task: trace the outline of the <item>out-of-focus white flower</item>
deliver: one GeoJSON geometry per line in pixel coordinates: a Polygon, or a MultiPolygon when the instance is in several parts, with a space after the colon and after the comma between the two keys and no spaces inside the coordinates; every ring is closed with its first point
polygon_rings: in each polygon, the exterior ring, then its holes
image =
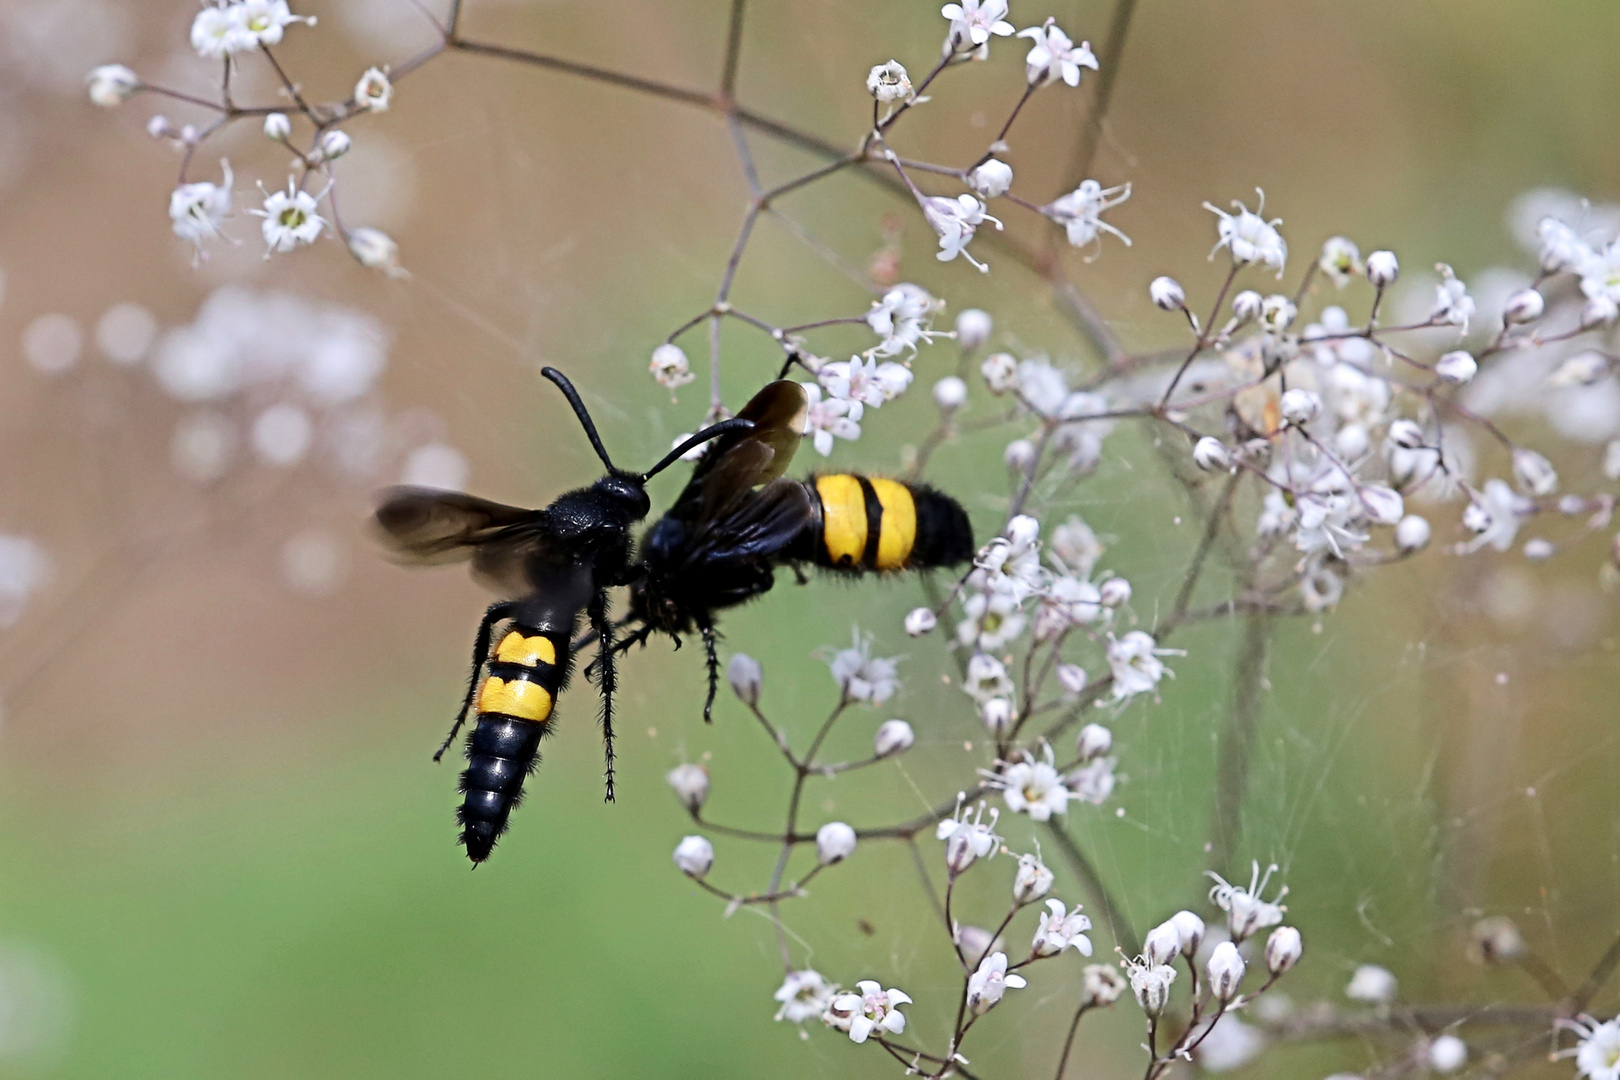
{"type": "Polygon", "coordinates": [[[322,134],[317,144],[316,151],[319,160],[328,161],[336,160],[349,152],[353,145],[351,137],[345,132],[340,129],[330,129],[322,134]]]}
{"type": "Polygon", "coordinates": [[[994,952],[983,959],[969,979],[967,985],[967,1006],[974,1015],[982,1015],[999,1003],[1008,988],[1022,988],[1027,985],[1026,980],[1018,974],[1007,972],[1008,960],[1004,952],[994,952]]]}
{"type": "Polygon", "coordinates": [[[441,442],[430,442],[417,447],[408,454],[402,470],[400,482],[412,486],[438,488],[444,490],[459,490],[465,487],[469,469],[465,456],[453,447],[441,442]]]}
{"type": "Polygon", "coordinates": [[[1194,1053],[1198,1066],[1204,1071],[1218,1073],[1236,1070],[1250,1063],[1266,1049],[1269,1041],[1264,1030],[1241,1021],[1235,1013],[1223,1013],[1208,1033],[1197,1044],[1194,1053]]]}
{"type": "Polygon", "coordinates": [[[1068,774],[1066,782],[1072,798],[1093,805],[1103,805],[1111,795],[1118,781],[1114,771],[1117,761],[1114,757],[1103,756],[1090,762],[1068,774]]]}
{"type": "Polygon", "coordinates": [[[1212,436],[1204,436],[1199,439],[1193,450],[1193,459],[1196,466],[1203,471],[1227,471],[1231,466],[1231,458],[1225,446],[1219,439],[1212,436]]]}
{"type": "Polygon", "coordinates": [[[225,5],[205,4],[194,18],[190,32],[190,43],[202,58],[219,59],[244,49],[256,47],[257,41],[238,18],[233,10],[237,5],[225,5]]]}
{"type": "Polygon", "coordinates": [[[1304,425],[1314,419],[1321,412],[1322,402],[1320,396],[1313,391],[1295,387],[1285,392],[1280,399],[1279,410],[1282,417],[1287,422],[1296,426],[1304,425]]]}
{"type": "Polygon", "coordinates": [[[1196,955],[1205,935],[1206,927],[1202,919],[1193,912],[1183,909],[1172,916],[1169,921],[1176,929],[1179,935],[1181,955],[1191,958],[1196,955]]]}
{"type": "Polygon", "coordinates": [[[1070,696],[1077,696],[1084,690],[1088,681],[1086,671],[1077,665],[1071,664],[1059,664],[1055,670],[1056,676],[1065,693],[1070,696]]]}
{"type": "Polygon", "coordinates": [[[1237,995],[1247,966],[1232,941],[1223,941],[1216,945],[1207,963],[1207,972],[1211,991],[1221,1003],[1230,1003],[1237,995]]]}
{"type": "Polygon", "coordinates": [[[972,593],[964,604],[965,619],[958,624],[957,637],[959,642],[980,652],[992,652],[1002,649],[1021,635],[1027,622],[1011,593],[998,591],[972,593]]]}
{"type": "Polygon", "coordinates": [[[874,737],[874,756],[884,758],[904,752],[914,745],[915,735],[912,726],[904,719],[890,719],[880,725],[874,737]]]}
{"type": "Polygon", "coordinates": [[[1358,246],[1354,242],[1343,236],[1335,236],[1325,242],[1318,260],[1318,268],[1329,277],[1337,288],[1342,289],[1364,270],[1358,246]]]}
{"type": "Polygon", "coordinates": [[[1180,954],[1181,948],[1180,934],[1173,922],[1167,920],[1151,929],[1145,937],[1143,943],[1143,956],[1147,963],[1155,966],[1169,963],[1180,954]]]}
{"type": "Polygon", "coordinates": [[[711,843],[704,837],[697,835],[688,835],[678,844],[673,854],[673,861],[682,872],[696,879],[705,877],[713,865],[715,854],[711,843]]]}
{"type": "Polygon", "coordinates": [[[1122,700],[1139,693],[1154,691],[1165,675],[1173,675],[1158,657],[1165,655],[1180,655],[1178,650],[1160,649],[1151,635],[1139,630],[1129,632],[1122,637],[1110,640],[1107,655],[1114,681],[1112,694],[1116,700],[1122,700]]]}
{"type": "Polygon", "coordinates": [[[296,22],[304,22],[313,27],[317,20],[313,17],[301,17],[291,14],[287,0],[238,0],[227,9],[249,42],[248,47],[279,44],[283,38],[285,27],[296,22]]]}
{"type": "Polygon", "coordinates": [[[1026,78],[1030,87],[1039,87],[1060,80],[1074,88],[1080,84],[1083,67],[1098,70],[1099,64],[1087,41],[1076,45],[1055,23],[1054,19],[1048,18],[1044,24],[1019,31],[1017,36],[1031,38],[1032,46],[1026,58],[1026,78]]]}
{"type": "Polygon", "coordinates": [[[1014,28],[1006,19],[1008,8],[1007,0],[961,0],[960,3],[947,3],[941,10],[942,15],[951,22],[944,50],[947,54],[977,48],[986,44],[992,35],[1005,37],[1013,34],[1014,28]]]}
{"type": "Polygon", "coordinates": [[[1466,333],[1470,321],[1476,310],[1475,300],[1468,294],[1466,285],[1456,277],[1451,267],[1446,264],[1437,264],[1436,270],[1441,274],[1441,281],[1436,287],[1436,298],[1429,315],[1429,321],[1437,325],[1457,325],[1466,333]]]}
{"type": "Polygon", "coordinates": [[[993,699],[1010,697],[1014,691],[1014,685],[1001,661],[987,653],[975,653],[969,661],[962,689],[981,704],[993,699]]]}
{"type": "Polygon", "coordinates": [[[1052,531],[1050,550],[1062,563],[1064,568],[1082,579],[1088,579],[1097,562],[1104,555],[1105,548],[1091,527],[1077,515],[1072,515],[1052,531]]]}
{"type": "Polygon", "coordinates": [[[881,704],[889,699],[898,687],[897,658],[875,658],[870,655],[872,639],[855,630],[852,647],[838,652],[830,662],[831,673],[847,700],[881,704]]]}
{"type": "Polygon", "coordinates": [[[352,256],[364,267],[380,271],[390,277],[405,278],[411,275],[400,265],[398,244],[386,233],[373,227],[359,227],[349,231],[346,236],[347,246],[352,256]]]}
{"type": "Polygon", "coordinates": [[[988,272],[988,267],[974,258],[966,249],[966,245],[972,240],[977,227],[985,221],[992,221],[998,230],[1004,226],[1000,220],[986,213],[984,204],[972,195],[964,194],[953,199],[946,197],[923,197],[921,205],[925,218],[938,236],[940,250],[935,257],[940,261],[950,261],[961,255],[982,272],[988,272]]]}
{"type": "Polygon", "coordinates": [[[158,322],[148,309],[136,303],[125,302],[111,306],[98,321],[95,334],[97,344],[107,359],[116,364],[123,366],[136,364],[145,357],[156,335],[158,322]]]}
{"type": "Polygon", "coordinates": [[[1005,943],[1002,937],[992,935],[992,931],[986,928],[969,924],[957,926],[955,938],[963,959],[970,965],[976,965],[992,952],[1002,951],[1005,943]]]}
{"type": "Polygon", "coordinates": [[[1133,592],[1131,585],[1127,580],[1121,577],[1113,577],[1104,581],[1098,588],[1098,595],[1100,603],[1106,608],[1117,608],[1129,602],[1133,592]]]}
{"type": "Polygon", "coordinates": [[[1046,822],[1054,815],[1064,815],[1072,795],[1054,764],[1054,755],[1050,745],[1045,745],[1040,760],[1024,759],[1004,765],[999,773],[986,773],[986,786],[1001,790],[1006,808],[1013,813],[1027,813],[1033,821],[1046,822]]]}
{"type": "Polygon", "coordinates": [[[1161,275],[1150,282],[1149,291],[1150,298],[1156,306],[1166,311],[1175,311],[1184,310],[1186,306],[1186,294],[1180,283],[1173,278],[1161,275]]]}
{"type": "Polygon", "coordinates": [[[913,1001],[908,995],[896,988],[883,989],[877,981],[863,980],[856,983],[859,993],[840,994],[833,998],[823,1018],[829,1025],[847,1032],[852,1042],[863,1043],[876,1031],[898,1035],[905,1031],[905,1018],[898,1007],[913,1001]]]}
{"type": "Polygon", "coordinates": [[[1471,354],[1461,349],[1443,354],[1435,363],[1435,374],[1444,381],[1455,384],[1463,384],[1471,380],[1477,372],[1478,368],[1477,362],[1471,354]]]}
{"type": "Polygon", "coordinates": [[[1492,478],[1487,480],[1481,492],[1475,493],[1462,516],[1463,525],[1477,536],[1466,546],[1465,551],[1474,551],[1486,545],[1502,552],[1512,547],[1523,518],[1534,512],[1534,504],[1500,479],[1492,478]]]}
{"type": "Polygon", "coordinates": [[[1549,385],[1557,387],[1586,386],[1596,382],[1609,372],[1609,361],[1603,354],[1596,351],[1588,350],[1566,359],[1548,378],[1549,385]]]}
{"type": "Polygon", "coordinates": [[[1399,277],[1399,266],[1398,259],[1392,251],[1379,250],[1368,255],[1366,263],[1366,271],[1369,282],[1379,289],[1389,288],[1399,277]]]}
{"type": "Polygon", "coordinates": [[[1377,524],[1393,526],[1398,524],[1404,516],[1404,502],[1401,495],[1392,489],[1381,485],[1366,485],[1358,489],[1362,505],[1370,520],[1377,524]]]}
{"type": "Polygon", "coordinates": [[[1114,965],[1092,964],[1085,966],[1082,973],[1082,1001],[1096,1007],[1105,1007],[1114,1003],[1123,992],[1127,985],[1126,979],[1114,965]]]}
{"type": "Polygon", "coordinates": [[[1509,296],[1505,302],[1502,313],[1505,324],[1514,325],[1529,323],[1540,317],[1545,310],[1545,300],[1541,293],[1533,288],[1527,288],[1518,291],[1509,296]]]}
{"type": "Polygon", "coordinates": [[[1556,546],[1544,538],[1537,537],[1526,541],[1523,547],[1523,553],[1526,558],[1532,561],[1544,561],[1552,557],[1556,552],[1556,546]]]}
{"type": "Polygon", "coordinates": [[[388,75],[381,69],[372,66],[363,74],[355,86],[354,99],[357,106],[375,112],[386,111],[390,106],[393,89],[388,75]]]}
{"type": "Polygon", "coordinates": [[[816,846],[818,859],[821,865],[831,865],[843,861],[853,853],[857,844],[857,837],[854,829],[845,822],[829,822],[818,829],[816,836],[816,846]]]}
{"type": "Polygon", "coordinates": [[[170,195],[169,213],[175,235],[195,245],[200,255],[202,240],[220,237],[220,228],[231,207],[231,191],[233,176],[228,160],[222,159],[221,164],[223,178],[219,185],[204,181],[180,184],[170,195]]]}
{"type": "Polygon", "coordinates": [[[758,661],[746,654],[736,653],[727,665],[727,678],[735,694],[744,704],[752,706],[758,703],[762,690],[763,669],[758,661]]]}
{"type": "Polygon", "coordinates": [[[808,1020],[820,1018],[830,1004],[838,988],[812,969],[788,972],[781,986],[772,997],[781,1004],[774,1019],[798,1024],[808,1020]]]}
{"type": "Polygon", "coordinates": [[[897,61],[892,59],[887,63],[875,66],[870,70],[866,83],[869,93],[880,102],[886,103],[910,98],[913,92],[913,87],[906,69],[897,61]]]}
{"type": "Polygon", "coordinates": [[[1302,954],[1302,939],[1298,929],[1286,926],[1280,926],[1272,932],[1267,941],[1264,954],[1268,972],[1275,977],[1285,973],[1297,964],[1302,954]]]}
{"type": "Polygon", "coordinates": [[[1398,550],[1409,553],[1421,550],[1429,543],[1432,533],[1430,524],[1424,517],[1415,514],[1405,516],[1397,525],[1395,531],[1395,540],[1398,550]]]}
{"type": "Polygon", "coordinates": [[[1020,904],[1029,904],[1039,899],[1049,891],[1055,880],[1053,872],[1043,864],[1037,855],[1027,853],[1020,856],[1012,889],[1015,901],[1020,904]]]}
{"type": "Polygon", "coordinates": [[[994,326],[993,320],[989,313],[977,308],[968,308],[959,313],[955,322],[955,330],[959,347],[965,350],[977,349],[988,342],[992,334],[994,326]]]}
{"type": "Polygon", "coordinates": [[[1430,1066],[1438,1073],[1449,1074],[1462,1068],[1468,1057],[1468,1050],[1464,1041],[1455,1035],[1447,1033],[1435,1037],[1429,1045],[1428,1058],[1430,1066]]]}
{"type": "Polygon", "coordinates": [[[1581,277],[1581,291],[1589,298],[1601,298],[1620,303],[1620,242],[1611,242],[1603,248],[1586,252],[1575,270],[1581,277]]]}
{"type": "Polygon", "coordinates": [[[1274,334],[1280,335],[1290,327],[1297,316],[1297,307],[1290,298],[1279,294],[1266,296],[1262,303],[1260,318],[1263,328],[1274,334]]]}
{"type": "Polygon", "coordinates": [[[937,626],[937,618],[931,609],[924,607],[918,607],[909,612],[904,621],[904,628],[908,636],[915,637],[925,636],[937,626]]]}
{"type": "Polygon", "coordinates": [[[1613,324],[1620,316],[1620,303],[1605,294],[1595,297],[1589,298],[1582,308],[1580,323],[1581,329],[1589,329],[1613,324]]]}
{"type": "Polygon", "coordinates": [[[652,352],[649,371],[660,385],[672,391],[692,381],[696,376],[691,372],[688,357],[680,347],[671,342],[666,342],[657,346],[652,352]]]}
{"type": "Polygon", "coordinates": [[[880,301],[875,302],[865,318],[868,325],[883,340],[868,353],[877,357],[893,356],[908,350],[915,355],[919,341],[932,341],[931,318],[943,305],[920,286],[908,283],[901,283],[888,291],[880,301]]]}
{"type": "Polygon", "coordinates": [[[1260,898],[1271,875],[1277,868],[1273,863],[1262,876],[1257,860],[1254,865],[1250,885],[1246,888],[1230,884],[1212,871],[1208,875],[1217,883],[1210,891],[1210,901],[1228,914],[1228,922],[1232,940],[1240,943],[1259,930],[1280,924],[1286,908],[1280,903],[1289,890],[1284,886],[1270,902],[1260,898]]]}
{"type": "Polygon", "coordinates": [[[689,810],[695,811],[701,808],[706,801],[710,791],[710,777],[708,769],[700,764],[682,763],[670,771],[666,776],[666,781],[675,792],[680,802],[689,810]]]}
{"type": "Polygon", "coordinates": [[[1009,353],[993,353],[980,363],[980,371],[989,389],[996,394],[1003,394],[1016,387],[1019,367],[1017,360],[1009,353]]]}
{"type": "Polygon", "coordinates": [[[1109,729],[1095,723],[1088,723],[1081,730],[1077,737],[1076,744],[1077,753],[1082,761],[1090,761],[1107,753],[1112,748],[1112,735],[1109,729]]]}
{"type": "Polygon", "coordinates": [[[968,391],[965,381],[956,376],[945,376],[936,382],[932,391],[933,400],[942,413],[949,415],[955,412],[966,402],[968,391]]]}
{"type": "Polygon", "coordinates": [[[280,112],[273,112],[265,116],[263,127],[264,135],[273,141],[284,142],[290,137],[292,128],[290,119],[287,114],[280,112]]]}
{"type": "Polygon", "coordinates": [[[816,383],[801,383],[809,400],[806,434],[811,437],[814,448],[823,457],[830,455],[834,447],[834,439],[857,440],[862,433],[858,421],[864,407],[859,404],[834,398],[823,399],[822,387],[816,383]]]}
{"type": "Polygon", "coordinates": [[[1257,189],[1260,199],[1257,211],[1250,212],[1240,200],[1232,203],[1238,213],[1230,214],[1207,202],[1203,206],[1218,216],[1218,242],[1212,252],[1226,246],[1237,266],[1259,262],[1276,269],[1280,279],[1287,257],[1287,246],[1276,227],[1282,223],[1282,219],[1265,220],[1262,216],[1264,208],[1264,192],[1257,189]]]}
{"type": "Polygon", "coordinates": [[[1127,973],[1133,993],[1140,1006],[1149,1017],[1157,1017],[1162,1014],[1169,1001],[1170,988],[1177,976],[1176,969],[1168,965],[1154,965],[1141,958],[1126,962],[1127,973]]]}
{"type": "Polygon", "coordinates": [[[32,539],[20,536],[0,534],[0,629],[8,628],[16,624],[21,617],[31,597],[47,584],[52,574],[51,560],[41,546],[32,539]]]}
{"type": "Polygon", "coordinates": [[[980,198],[989,199],[1004,195],[1010,188],[1013,178],[1013,169],[1000,159],[992,158],[972,169],[967,178],[969,186],[980,198]]]}
{"type": "Polygon", "coordinates": [[[1558,485],[1558,476],[1550,461],[1542,455],[1532,450],[1517,448],[1512,453],[1512,463],[1515,480],[1524,491],[1536,496],[1545,496],[1555,491],[1558,485]]]}
{"type": "Polygon", "coordinates": [[[141,86],[140,80],[133,70],[123,65],[111,64],[95,67],[86,77],[89,99],[98,106],[109,108],[117,106],[134,94],[141,86]]]}
{"type": "Polygon", "coordinates": [[[1353,1000],[1374,1004],[1387,1004],[1395,999],[1398,989],[1398,982],[1395,976],[1385,968],[1375,965],[1361,965],[1356,968],[1345,991],[1346,996],[1353,1000]]]}
{"type": "Polygon", "coordinates": [[[1559,1053],[1558,1057],[1575,1057],[1578,1075],[1593,1080],[1620,1080],[1620,1016],[1601,1023],[1587,1015],[1562,1024],[1575,1032],[1581,1037],[1575,1048],[1559,1053]]]}
{"type": "Polygon", "coordinates": [[[1095,179],[1086,179],[1072,192],[1061,197],[1041,210],[1045,215],[1065,227],[1068,241],[1074,247],[1084,247],[1098,241],[1101,233],[1106,232],[1115,236],[1128,246],[1132,243],[1129,237],[1113,225],[1101,220],[1101,214],[1127,201],[1131,195],[1131,184],[1127,183],[1106,189],[1095,179]]]}
{"type": "Polygon", "coordinates": [[[49,376],[61,375],[76,365],[82,353],[84,334],[77,320],[63,313],[47,313],[34,318],[24,330],[21,343],[23,353],[29,363],[36,371],[49,376]]]}
{"type": "Polygon", "coordinates": [[[1232,302],[1232,308],[1235,319],[1241,324],[1250,322],[1258,318],[1263,310],[1264,301],[1260,293],[1253,290],[1243,290],[1236,295],[1232,302]]]}
{"type": "Polygon", "coordinates": [[[1091,927],[1091,920],[1082,911],[1079,904],[1070,912],[1061,900],[1051,897],[1044,903],[1048,910],[1041,914],[1032,945],[1033,955],[1044,957],[1054,956],[1071,947],[1084,956],[1090,956],[1094,948],[1086,933],[1091,927]]]}
{"type": "Polygon", "coordinates": [[[1002,838],[994,832],[999,816],[999,810],[988,806],[981,800],[970,814],[970,808],[960,803],[954,815],[939,822],[936,828],[936,838],[944,841],[947,867],[954,873],[962,873],[979,858],[995,857],[1002,838]]]}
{"type": "Polygon", "coordinates": [[[262,209],[250,209],[248,213],[262,218],[262,233],[267,246],[267,254],[290,251],[300,245],[315,242],[327,223],[317,212],[317,198],[306,191],[299,189],[290,178],[286,191],[277,190],[266,195],[262,209]]]}
{"type": "Polygon", "coordinates": [[[1540,243],[1539,262],[1542,270],[1550,274],[1568,270],[1578,270],[1592,254],[1591,249],[1570,226],[1558,219],[1550,216],[1544,218],[1538,223],[1537,232],[1540,243]]]}

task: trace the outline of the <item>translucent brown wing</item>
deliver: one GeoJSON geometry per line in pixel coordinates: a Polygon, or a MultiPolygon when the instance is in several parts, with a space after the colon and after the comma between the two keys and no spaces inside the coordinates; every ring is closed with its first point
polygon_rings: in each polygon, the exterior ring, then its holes
{"type": "Polygon", "coordinates": [[[737,504],[755,488],[781,477],[788,467],[804,430],[809,401],[802,385],[790,380],[778,380],[762,388],[736,415],[755,422],[752,430],[727,434],[711,442],[669,515],[699,525],[729,516],[737,504]]]}
{"type": "Polygon", "coordinates": [[[372,521],[379,542],[401,563],[413,565],[430,565],[472,560],[474,576],[500,595],[522,596],[533,589],[526,567],[532,559],[548,560],[551,532],[545,511],[512,507],[462,493],[425,488],[397,487],[386,490],[372,521]]]}

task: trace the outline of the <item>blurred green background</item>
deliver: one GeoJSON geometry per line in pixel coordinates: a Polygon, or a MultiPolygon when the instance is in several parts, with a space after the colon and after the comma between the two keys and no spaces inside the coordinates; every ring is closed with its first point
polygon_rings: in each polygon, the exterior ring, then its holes
{"type": "MultiPolygon", "coordinates": [[[[188,3],[6,0],[0,78],[0,440],[0,529],[38,537],[57,572],[0,645],[0,1075],[78,1077],[892,1076],[893,1062],[831,1033],[771,1024],[779,968],[767,922],[696,891],[668,862],[688,825],[661,777],[681,759],[709,761],[717,821],[775,828],[789,779],[774,751],[728,696],[710,729],[700,723],[701,663],[662,644],[632,656],[624,674],[619,803],[603,806],[589,687],[576,687],[508,841],[474,874],[453,843],[454,765],[428,762],[455,701],[482,596],[458,569],[414,575],[387,565],[365,545],[366,491],[295,478],[231,514],[169,477],[164,452],[173,416],[88,358],[54,382],[29,368],[14,342],[45,311],[92,324],[112,303],[135,301],[178,326],[224,281],[326,298],[373,314],[393,336],[384,392],[395,407],[433,409],[435,430],[468,457],[475,492],[531,505],[594,475],[594,458],[537,365],[554,362],[579,381],[617,458],[645,462],[702,419],[701,383],[673,406],[644,373],[651,346],[710,301],[746,196],[724,129],[706,113],[485,59],[445,56],[400,85],[392,111],[353,126],[357,147],[342,174],[345,216],[396,235],[413,278],[395,282],[361,271],[333,244],[264,262],[251,222],[198,269],[163,217],[176,157],[141,131],[151,112],[197,118],[144,97],[108,114],[83,101],[81,73],[107,59],[203,94],[213,71],[187,48],[188,3]],[[338,529],[348,578],[327,596],[300,597],[278,580],[276,551],[290,528],[313,520],[338,529]]],[[[1281,862],[1308,957],[1287,988],[1297,1001],[1337,996],[1355,963],[1388,965],[1413,1000],[1536,1000],[1526,979],[1466,962],[1465,929],[1480,914],[1513,914],[1536,950],[1578,980],[1620,925],[1614,600],[1597,589],[1601,537],[1550,564],[1429,555],[1383,573],[1322,620],[1280,626],[1246,814],[1242,857],[1281,862]]],[[[1207,210],[1263,187],[1301,266],[1329,234],[1396,249],[1411,270],[1444,258],[1464,276],[1523,261],[1503,221],[1512,198],[1540,184],[1617,197],[1620,8],[1603,0],[1141,2],[1094,175],[1136,191],[1111,217],[1136,243],[1070,269],[1133,348],[1180,340],[1144,295],[1150,276],[1173,271],[1196,298],[1219,284],[1207,210]]],[[[914,722],[919,748],[883,770],[814,783],[807,820],[898,821],[961,785],[976,724],[940,680],[939,648],[897,634],[916,583],[853,589],[822,581],[777,593],[726,621],[729,640],[765,663],[767,706],[802,744],[833,698],[819,650],[872,627],[882,655],[906,653],[904,692],[886,711],[862,710],[837,733],[834,753],[859,754],[889,714],[914,722]]],[[[1075,808],[1075,830],[1140,930],[1201,897],[1215,734],[1227,708],[1235,626],[1187,632],[1161,704],[1137,701],[1112,721],[1126,782],[1106,809],[1075,808]]],[[[739,96],[752,107],[852,146],[866,121],[865,70],[891,57],[926,71],[946,26],[931,3],[755,2],[746,27],[739,96]]],[[[904,848],[870,843],[786,911],[817,969],[844,983],[871,976],[912,994],[912,1031],[937,1045],[958,986],[904,848]]],[[[466,32],[700,88],[714,85],[728,4],[467,1],[466,32]]],[[[856,178],[801,191],[782,210],[858,266],[883,247],[886,214],[900,211],[904,278],[996,315],[1001,341],[1089,363],[1035,279],[991,251],[992,275],[938,264],[918,216],[856,178]]],[[[1123,430],[1073,506],[1112,544],[1104,564],[1130,577],[1144,622],[1173,595],[1194,536],[1150,446],[1123,430]]],[[[420,11],[388,0],[305,0],[280,56],[314,98],[341,98],[368,64],[402,59],[433,36],[420,11]]],[[[909,157],[971,160],[1018,92],[1023,46],[1001,43],[989,63],[951,76],[896,142],[909,157]]],[[[735,302],[783,324],[864,310],[865,294],[767,219],[744,263],[735,302]]],[[[972,1055],[989,1077],[1048,1073],[1071,1006],[1076,959],[1061,959],[982,1025],[972,1055]]],[[[1060,194],[1090,92],[1042,91],[1013,132],[1011,162],[1037,198],[1060,194]]],[[[931,474],[968,498],[982,532],[997,519],[1003,433],[948,445],[931,474]]],[[[926,393],[913,392],[831,462],[890,470],[932,424],[926,393]]],[[[1136,1075],[1138,1019],[1126,1008],[1086,1024],[1078,1075],[1136,1075]]],[[[254,179],[276,187],[284,164],[250,123],[200,153],[196,176],[230,154],[241,207],[254,179]]],[[[1366,1064],[1369,1048],[1348,1042],[1278,1049],[1254,1074],[1310,1077],[1366,1064]]],[[[727,328],[726,393],[736,405],[775,363],[769,343],[727,328]]],[[[1019,26],[1049,14],[1100,49],[1111,5],[1012,0],[1019,26]]],[[[742,890],[762,884],[770,855],[720,838],[715,880],[742,890]]],[[[1010,864],[994,863],[968,890],[984,921],[999,913],[1010,864]]],[[[754,139],[768,181],[808,165],[803,155],[754,139]]],[[[948,344],[920,357],[919,390],[955,363],[948,344]]],[[[1554,455],[1569,475],[1592,475],[1591,447],[1554,455]]],[[[249,77],[240,99],[265,100],[271,86],[249,77]]]]}

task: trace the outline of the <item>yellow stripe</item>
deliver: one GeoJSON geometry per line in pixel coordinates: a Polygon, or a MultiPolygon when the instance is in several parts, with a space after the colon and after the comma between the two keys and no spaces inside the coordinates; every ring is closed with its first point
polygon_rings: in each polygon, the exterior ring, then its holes
{"type": "Polygon", "coordinates": [[[478,708],[481,713],[498,713],[540,723],[545,722],[551,713],[553,704],[551,694],[543,687],[532,681],[522,680],[505,681],[493,676],[486,679],[479,697],[478,708]]]}
{"type": "Polygon", "coordinates": [[[531,668],[543,663],[555,665],[556,661],[556,651],[554,643],[544,636],[525,637],[521,632],[511,631],[504,636],[497,648],[496,661],[516,664],[531,668]]]}
{"type": "Polygon", "coordinates": [[[868,478],[883,509],[876,563],[876,568],[880,570],[900,569],[906,564],[915,542],[917,522],[915,504],[912,494],[903,484],[889,479],[868,478]]]}
{"type": "Polygon", "coordinates": [[[859,565],[866,544],[868,524],[866,519],[864,495],[858,478],[845,474],[819,476],[815,483],[823,506],[823,535],[830,560],[833,565],[859,565]]]}

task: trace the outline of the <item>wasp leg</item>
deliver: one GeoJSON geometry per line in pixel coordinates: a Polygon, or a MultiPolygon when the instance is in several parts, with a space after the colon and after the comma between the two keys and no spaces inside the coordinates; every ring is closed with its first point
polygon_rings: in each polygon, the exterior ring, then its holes
{"type": "Polygon", "coordinates": [[[433,756],[433,762],[439,762],[454,740],[472,704],[483,666],[487,660],[494,625],[509,616],[514,605],[503,601],[491,605],[486,611],[479,625],[473,650],[472,665],[467,690],[452,727],[444,742],[433,756]]]}
{"type": "Polygon", "coordinates": [[[712,624],[706,617],[699,625],[705,648],[708,678],[707,694],[704,707],[704,723],[712,723],[712,707],[717,693],[719,669],[716,647],[716,635],[712,624]]]}
{"type": "Polygon", "coordinates": [[[605,752],[606,802],[614,801],[613,695],[616,688],[616,669],[614,657],[614,624],[608,613],[609,598],[606,589],[598,592],[589,607],[589,616],[597,635],[598,649],[593,665],[599,671],[598,682],[603,701],[602,723],[605,752]]]}

